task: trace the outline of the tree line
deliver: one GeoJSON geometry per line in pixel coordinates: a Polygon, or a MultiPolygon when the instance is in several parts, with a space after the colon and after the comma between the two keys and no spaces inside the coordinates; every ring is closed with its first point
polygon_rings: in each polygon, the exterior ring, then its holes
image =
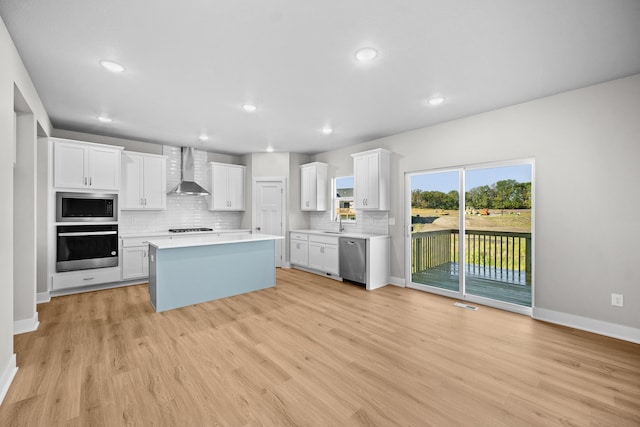
{"type": "MultiPolygon", "coordinates": [[[[531,182],[522,183],[512,180],[501,180],[493,184],[480,186],[471,189],[465,193],[465,204],[467,208],[484,209],[531,209],[531,182]]],[[[454,190],[447,193],[436,191],[425,191],[418,189],[412,191],[412,207],[416,208],[457,210],[459,207],[459,192],[454,190]]]]}

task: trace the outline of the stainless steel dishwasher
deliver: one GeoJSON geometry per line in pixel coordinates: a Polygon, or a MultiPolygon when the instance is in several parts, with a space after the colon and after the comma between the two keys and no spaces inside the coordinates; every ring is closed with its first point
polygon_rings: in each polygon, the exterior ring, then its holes
{"type": "Polygon", "coordinates": [[[353,238],[347,237],[339,237],[339,267],[340,276],[344,279],[362,284],[366,284],[366,239],[353,238]]]}

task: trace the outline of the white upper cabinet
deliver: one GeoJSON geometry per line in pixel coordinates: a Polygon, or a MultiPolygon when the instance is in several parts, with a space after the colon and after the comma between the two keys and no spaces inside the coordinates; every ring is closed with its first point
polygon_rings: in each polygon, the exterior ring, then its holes
{"type": "Polygon", "coordinates": [[[354,161],[354,199],[355,209],[366,210],[379,210],[384,211],[389,210],[390,198],[390,151],[382,149],[377,149],[364,152],[352,154],[354,161]]]}
{"type": "Polygon", "coordinates": [[[67,188],[97,190],[107,190],[116,191],[120,189],[120,165],[122,148],[96,144],[54,139],[54,188],[67,188]]]}
{"type": "Polygon", "coordinates": [[[245,166],[211,162],[209,163],[210,171],[211,183],[210,187],[212,192],[209,203],[209,210],[228,211],[241,211],[245,209],[245,166]]]}
{"type": "Polygon", "coordinates": [[[301,165],[301,210],[306,211],[327,211],[327,196],[328,188],[327,186],[328,164],[319,162],[314,162],[307,164],[301,165]]]}
{"type": "Polygon", "coordinates": [[[138,210],[136,209],[159,210],[166,209],[166,156],[154,155],[138,153],[131,153],[125,152],[122,156],[122,190],[120,198],[121,210],[138,210]]]}

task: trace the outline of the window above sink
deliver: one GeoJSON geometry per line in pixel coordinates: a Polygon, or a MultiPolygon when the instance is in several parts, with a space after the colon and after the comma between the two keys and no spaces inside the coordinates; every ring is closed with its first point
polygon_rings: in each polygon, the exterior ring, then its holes
{"type": "Polygon", "coordinates": [[[332,213],[331,220],[335,222],[343,221],[341,223],[356,223],[356,214],[354,202],[354,180],[353,176],[347,176],[345,177],[337,177],[332,180],[332,213]]]}

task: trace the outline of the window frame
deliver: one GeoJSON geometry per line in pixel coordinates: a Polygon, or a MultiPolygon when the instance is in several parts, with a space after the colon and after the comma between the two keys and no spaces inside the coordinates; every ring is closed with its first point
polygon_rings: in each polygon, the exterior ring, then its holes
{"type": "Polygon", "coordinates": [[[355,224],[357,223],[357,216],[355,208],[355,201],[352,187],[352,191],[351,196],[341,197],[338,196],[338,180],[343,179],[351,179],[353,182],[354,176],[337,176],[332,179],[331,216],[331,222],[339,222],[338,213],[338,208],[340,208],[341,202],[346,202],[351,203],[351,208],[353,211],[353,219],[349,218],[349,213],[340,215],[347,215],[347,218],[342,217],[342,223],[355,224]]]}

